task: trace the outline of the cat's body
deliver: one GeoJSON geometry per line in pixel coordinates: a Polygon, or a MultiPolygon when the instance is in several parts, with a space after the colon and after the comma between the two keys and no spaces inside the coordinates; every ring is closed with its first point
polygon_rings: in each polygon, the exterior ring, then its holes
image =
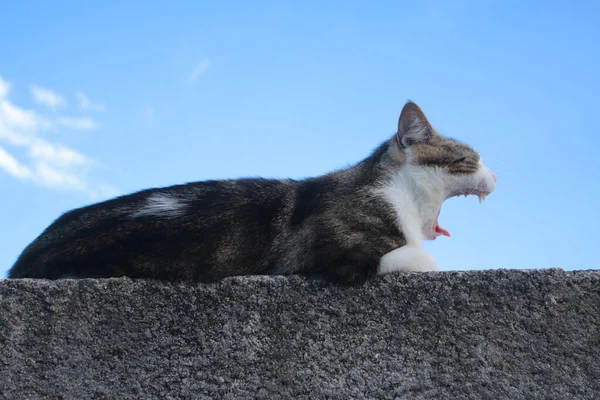
{"type": "Polygon", "coordinates": [[[198,182],[157,189],[150,189],[71,211],[60,217],[26,248],[10,271],[9,278],[113,277],[122,276],[178,280],[209,281],[232,275],[267,274],[298,274],[319,275],[340,282],[359,282],[376,275],[398,270],[437,270],[436,260],[423,250],[421,240],[448,233],[437,225],[438,209],[446,198],[460,194],[486,195],[495,189],[495,177],[480,161],[478,154],[469,147],[437,134],[415,103],[407,103],[402,112],[397,134],[378,148],[366,159],[352,167],[319,177],[301,180],[246,179],[198,182]]]}

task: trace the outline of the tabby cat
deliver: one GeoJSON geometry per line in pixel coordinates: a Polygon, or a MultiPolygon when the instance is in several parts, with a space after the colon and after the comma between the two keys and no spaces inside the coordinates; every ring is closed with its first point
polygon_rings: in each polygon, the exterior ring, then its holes
{"type": "Polygon", "coordinates": [[[396,271],[432,271],[438,269],[436,260],[423,249],[422,241],[450,234],[437,223],[441,205],[448,198],[459,195],[477,195],[481,201],[496,188],[496,176],[482,162],[479,154],[467,145],[440,135],[430,124],[421,109],[412,101],[402,108],[396,133],[365,159],[351,167],[304,180],[251,178],[231,180],[212,180],[145,190],[67,212],[55,221],[25,249],[9,272],[9,278],[93,278],[115,277],[148,278],[207,282],[233,275],[268,274],[300,274],[316,276],[343,283],[360,283],[371,277],[396,271]]]}

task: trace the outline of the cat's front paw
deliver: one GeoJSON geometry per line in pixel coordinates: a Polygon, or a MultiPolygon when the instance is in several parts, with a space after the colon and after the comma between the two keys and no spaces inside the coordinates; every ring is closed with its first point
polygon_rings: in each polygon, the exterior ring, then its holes
{"type": "Polygon", "coordinates": [[[382,275],[393,272],[398,271],[427,272],[425,271],[439,271],[439,267],[435,258],[420,247],[405,245],[386,254],[381,258],[377,272],[378,275],[382,275]]]}

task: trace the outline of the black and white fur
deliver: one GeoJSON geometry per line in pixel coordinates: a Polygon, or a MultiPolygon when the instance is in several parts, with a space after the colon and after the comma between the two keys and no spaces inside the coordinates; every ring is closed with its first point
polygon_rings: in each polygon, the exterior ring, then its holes
{"type": "Polygon", "coordinates": [[[233,275],[266,274],[301,274],[321,276],[338,282],[357,283],[376,275],[399,271],[430,271],[438,269],[436,260],[422,248],[422,239],[435,239],[438,214],[443,201],[455,195],[474,194],[482,198],[494,190],[496,179],[474,150],[464,144],[437,134],[417,105],[409,101],[403,108],[395,135],[376,149],[370,156],[352,167],[305,180],[273,180],[260,178],[196,182],[163,188],[149,189],[70,211],[61,216],[25,249],[9,272],[9,278],[117,277],[150,278],[169,280],[210,281],[233,275]]]}

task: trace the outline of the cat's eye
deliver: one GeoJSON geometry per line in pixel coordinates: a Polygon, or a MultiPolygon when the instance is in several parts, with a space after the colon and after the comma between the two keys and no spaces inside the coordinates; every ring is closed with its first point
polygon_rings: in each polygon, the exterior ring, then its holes
{"type": "Polygon", "coordinates": [[[461,163],[465,161],[467,157],[463,157],[455,159],[449,163],[448,162],[448,166],[455,164],[461,163]]]}

